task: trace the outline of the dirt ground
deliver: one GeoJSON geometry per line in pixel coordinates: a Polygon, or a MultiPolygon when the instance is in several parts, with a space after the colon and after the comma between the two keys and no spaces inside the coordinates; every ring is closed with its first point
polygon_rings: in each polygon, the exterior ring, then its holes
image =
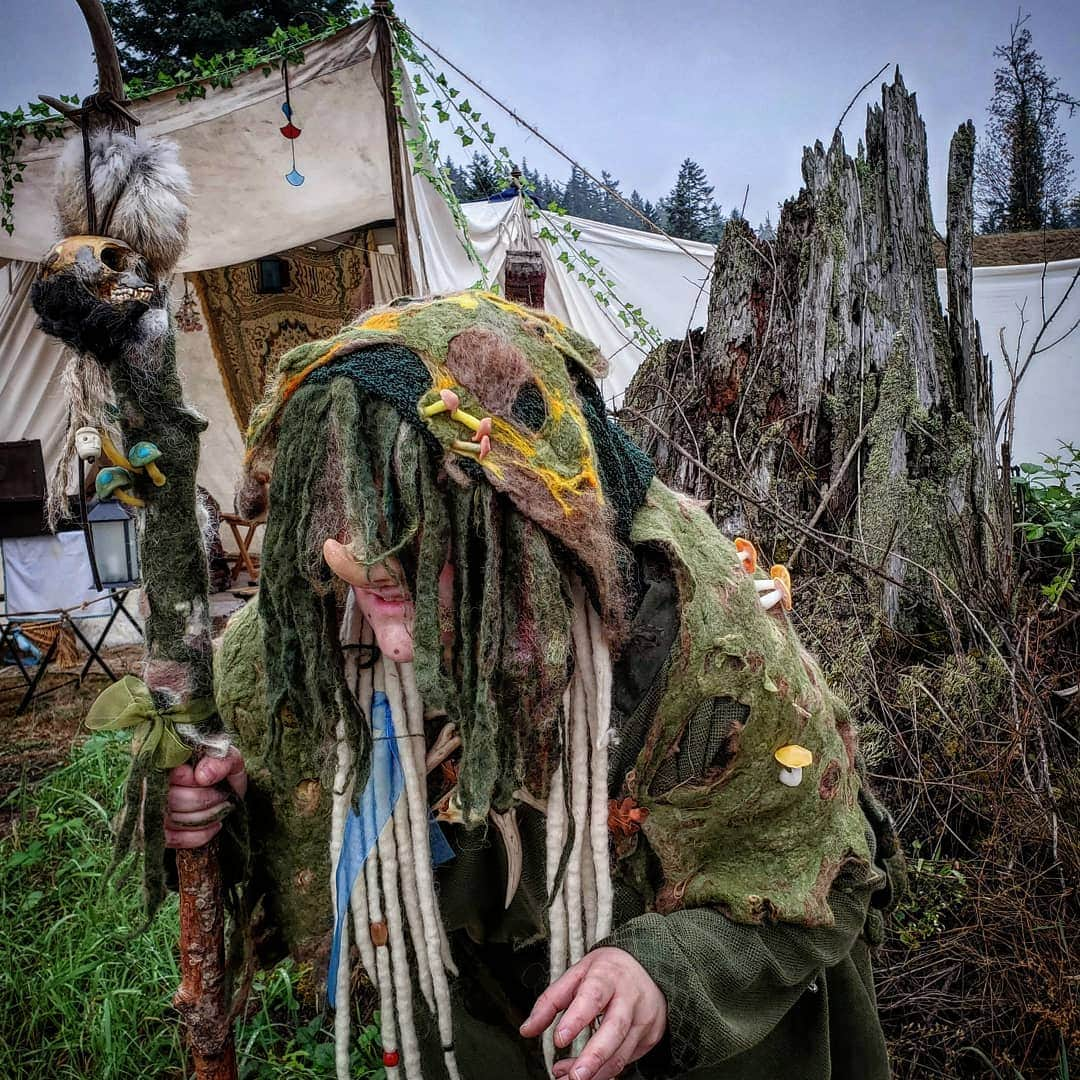
{"type": "MultiPolygon", "coordinates": [[[[79,665],[72,669],[49,670],[39,688],[39,693],[21,716],[15,714],[26,687],[15,666],[0,666],[0,838],[9,834],[19,802],[9,797],[21,786],[34,784],[64,760],[73,746],[85,739],[88,734],[82,722],[92,703],[109,682],[101,670],[92,670],[80,684],[75,680],[83,662],[80,657],[79,665]],[[40,690],[51,691],[41,697],[40,690]]],[[[142,644],[102,650],[106,661],[117,674],[136,673],[143,655],[142,644]]]]}

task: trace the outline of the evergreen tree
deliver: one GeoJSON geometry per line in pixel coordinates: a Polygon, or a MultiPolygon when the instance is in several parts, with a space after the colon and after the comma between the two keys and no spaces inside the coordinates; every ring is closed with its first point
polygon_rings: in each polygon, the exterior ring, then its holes
{"type": "Polygon", "coordinates": [[[622,196],[619,186],[620,182],[604,170],[601,174],[601,186],[599,193],[599,220],[611,224],[624,227],[634,227],[640,224],[637,218],[627,210],[616,196],[622,196]]]}
{"type": "Polygon", "coordinates": [[[675,186],[662,204],[666,230],[674,236],[691,240],[707,240],[716,227],[719,211],[713,200],[713,187],[708,184],[706,175],[702,167],[690,158],[686,158],[681,165],[675,186]]]}
{"type": "Polygon", "coordinates": [[[459,201],[467,201],[466,193],[469,189],[468,178],[464,170],[455,164],[451,159],[447,158],[443,164],[451,183],[452,188],[456,196],[459,201]]]}
{"type": "Polygon", "coordinates": [[[485,200],[501,191],[507,186],[508,178],[501,175],[489,155],[474,152],[467,173],[467,201],[476,201],[485,200]]]}
{"type": "Polygon", "coordinates": [[[1070,197],[1072,155],[1068,151],[1064,135],[1058,128],[1058,112],[1064,108],[1071,117],[1080,100],[1060,89],[1060,79],[1048,74],[1040,55],[1034,50],[1030,31],[1024,25],[1030,16],[1023,16],[1010,27],[1010,42],[995,49],[994,56],[1004,62],[994,72],[994,92],[989,107],[985,143],[978,155],[976,199],[981,227],[985,232],[1035,230],[1066,220],[1064,208],[1070,197]]]}
{"type": "MultiPolygon", "coordinates": [[[[641,214],[647,217],[651,217],[646,208],[646,203],[640,194],[637,189],[633,189],[627,201],[641,214]]],[[[630,225],[635,228],[643,231],[647,230],[652,231],[641,218],[635,215],[627,215],[630,219],[630,225]]]]}
{"type": "Polygon", "coordinates": [[[577,166],[572,166],[571,173],[564,190],[564,206],[571,215],[599,221],[600,205],[599,190],[577,166]]]}
{"type": "MultiPolygon", "coordinates": [[[[727,221],[723,215],[720,207],[713,202],[710,208],[708,224],[703,239],[707,242],[715,244],[719,243],[727,221]]],[[[734,218],[742,217],[739,211],[733,210],[730,217],[734,218]]]]}
{"type": "Polygon", "coordinates": [[[149,78],[162,69],[171,74],[189,64],[196,55],[204,57],[257,45],[277,28],[305,24],[318,28],[330,17],[343,17],[352,5],[349,0],[168,0],[102,0],[112,26],[122,68],[125,78],[149,78]]]}

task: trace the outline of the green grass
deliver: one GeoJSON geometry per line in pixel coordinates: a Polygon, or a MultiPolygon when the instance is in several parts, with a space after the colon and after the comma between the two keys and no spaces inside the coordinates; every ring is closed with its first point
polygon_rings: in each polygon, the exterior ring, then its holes
{"type": "MultiPolygon", "coordinates": [[[[102,884],[111,853],[109,823],[117,811],[129,756],[123,738],[98,735],[73,752],[69,762],[33,786],[10,796],[20,813],[16,831],[0,843],[0,1076],[29,1080],[132,1080],[144,1077],[183,1080],[186,1060],[171,999],[179,980],[176,957],[176,902],[174,896],[143,934],[138,883],[134,879],[105,889],[102,884]]],[[[289,1077],[316,1080],[334,1077],[332,1037],[324,1014],[309,1003],[316,995],[299,992],[311,975],[288,962],[258,975],[246,1014],[236,1029],[241,1080],[289,1077]]],[[[356,1022],[352,1076],[375,1079],[382,1076],[377,1032],[356,1022]]]]}

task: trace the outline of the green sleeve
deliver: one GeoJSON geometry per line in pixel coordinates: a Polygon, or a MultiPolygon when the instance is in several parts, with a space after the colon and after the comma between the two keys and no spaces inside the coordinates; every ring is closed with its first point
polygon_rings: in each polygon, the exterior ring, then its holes
{"type": "Polygon", "coordinates": [[[599,944],[624,949],[640,962],[664,994],[668,1005],[668,1033],[663,1042],[639,1064],[649,1076],[682,1075],[686,1070],[717,1065],[758,1045],[785,1018],[792,1006],[823,971],[837,965],[849,955],[866,921],[871,886],[842,880],[836,882],[828,900],[836,918],[833,927],[812,929],[784,923],[761,926],[737,924],[713,909],[688,909],[665,915],[650,913],[631,919],[599,944]]]}

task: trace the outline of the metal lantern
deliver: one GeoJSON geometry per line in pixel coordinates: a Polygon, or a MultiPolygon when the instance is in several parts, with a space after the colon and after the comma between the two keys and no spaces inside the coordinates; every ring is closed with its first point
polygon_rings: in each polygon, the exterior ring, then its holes
{"type": "Polygon", "coordinates": [[[132,585],[139,580],[139,565],[136,532],[133,520],[120,504],[112,501],[96,501],[88,513],[89,526],[92,533],[94,555],[100,577],[101,585],[106,589],[132,585]]]}

